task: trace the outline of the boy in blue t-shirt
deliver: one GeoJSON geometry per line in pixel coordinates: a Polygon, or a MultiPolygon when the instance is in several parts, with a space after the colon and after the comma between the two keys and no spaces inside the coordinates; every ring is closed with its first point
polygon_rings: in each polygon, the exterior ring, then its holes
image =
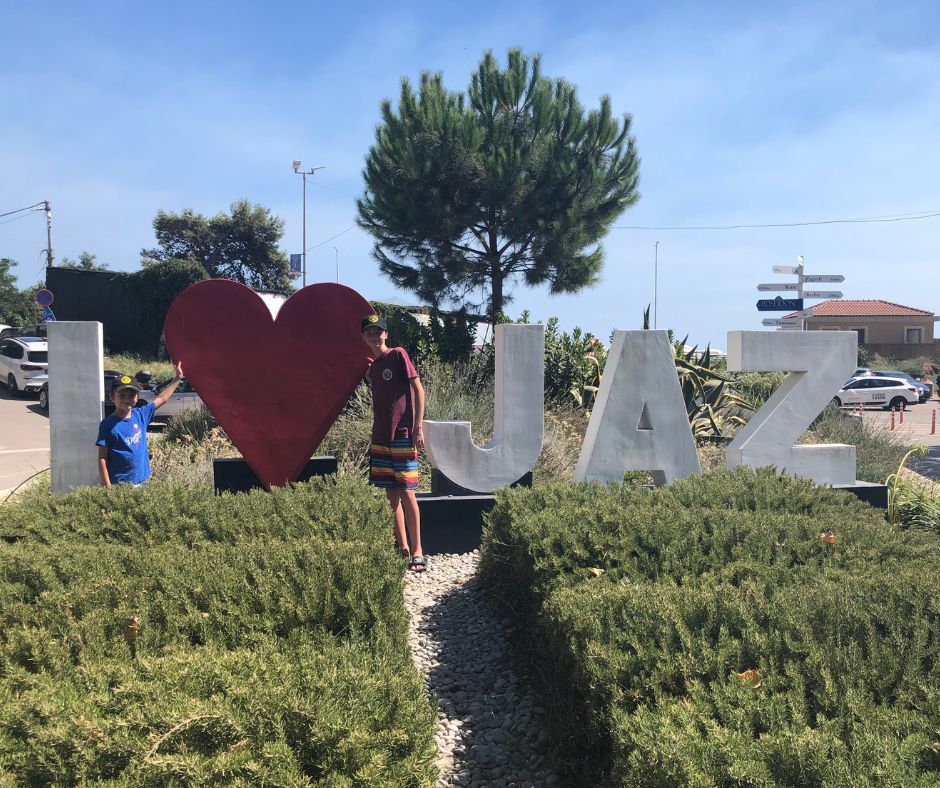
{"type": "Polygon", "coordinates": [[[127,375],[117,377],[112,385],[110,396],[115,406],[115,412],[100,423],[97,442],[99,472],[103,486],[109,487],[113,484],[142,484],[151,476],[146,433],[155,411],[165,403],[176,389],[182,377],[181,362],[175,362],[175,378],[151,403],[135,408],[141,388],[127,375]]]}

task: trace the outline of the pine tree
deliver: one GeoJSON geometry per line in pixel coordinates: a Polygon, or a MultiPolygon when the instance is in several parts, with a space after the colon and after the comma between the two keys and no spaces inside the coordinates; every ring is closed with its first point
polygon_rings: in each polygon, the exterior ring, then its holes
{"type": "Polygon", "coordinates": [[[375,237],[373,252],[385,276],[432,305],[484,308],[493,320],[510,300],[509,285],[520,280],[529,286],[548,284],[551,293],[575,292],[597,283],[604,259],[600,241],[618,215],[636,202],[639,164],[629,116],[614,118],[608,96],[602,97],[599,109],[586,112],[578,100],[575,87],[562,79],[551,80],[541,74],[539,55],[531,57],[510,49],[504,71],[489,51],[484,56],[465,95],[446,90],[441,74],[423,73],[417,94],[404,78],[397,109],[387,100],[381,104],[382,120],[365,166],[365,193],[358,201],[359,225],[375,237]],[[484,303],[472,300],[480,292],[488,293],[484,303]]]}

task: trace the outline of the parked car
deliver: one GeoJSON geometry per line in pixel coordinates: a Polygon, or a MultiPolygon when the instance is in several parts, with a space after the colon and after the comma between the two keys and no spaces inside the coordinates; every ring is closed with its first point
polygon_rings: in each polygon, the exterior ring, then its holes
{"type": "Polygon", "coordinates": [[[890,409],[915,404],[920,401],[920,391],[904,379],[896,378],[890,378],[870,375],[850,379],[832,400],[832,404],[838,406],[859,404],[864,405],[874,404],[890,409]]]}
{"type": "MultiPolygon", "coordinates": [[[[201,399],[185,377],[180,382],[176,390],[166,403],[157,412],[155,418],[159,420],[176,416],[202,405],[201,399]]],[[[150,388],[142,390],[138,396],[138,407],[153,401],[156,397],[173,379],[168,379],[155,384],[150,383],[150,388]]],[[[105,410],[105,415],[110,415],[114,410],[114,405],[106,395],[110,390],[110,382],[106,391],[105,410]]],[[[138,374],[135,378],[139,385],[143,382],[138,374]]]]}
{"type": "Polygon", "coordinates": [[[34,336],[9,336],[0,340],[0,379],[7,387],[11,395],[15,396],[21,391],[29,393],[38,392],[43,384],[47,381],[48,351],[46,339],[34,336]]]}
{"type": "Polygon", "coordinates": [[[34,325],[14,327],[8,326],[4,326],[0,327],[0,340],[10,337],[36,337],[44,339],[47,337],[46,324],[34,324],[34,325]]]}
{"type": "MultiPolygon", "coordinates": [[[[112,370],[105,370],[103,374],[103,382],[105,399],[108,400],[111,386],[114,379],[120,375],[120,372],[112,370]]],[[[39,406],[43,411],[48,411],[49,407],[49,388],[48,381],[44,382],[39,391],[39,406]]]]}
{"type": "MultiPolygon", "coordinates": [[[[201,399],[189,382],[187,378],[183,377],[176,390],[166,403],[157,411],[156,418],[158,419],[177,416],[185,412],[199,407],[203,404],[201,399]]],[[[172,378],[151,386],[150,390],[142,390],[138,398],[143,402],[152,402],[161,391],[172,382],[172,378]]]]}
{"type": "Polygon", "coordinates": [[[905,380],[919,390],[920,394],[920,402],[925,402],[930,399],[932,391],[931,385],[919,381],[914,378],[908,373],[897,371],[872,371],[872,375],[880,377],[885,377],[905,380]]]}

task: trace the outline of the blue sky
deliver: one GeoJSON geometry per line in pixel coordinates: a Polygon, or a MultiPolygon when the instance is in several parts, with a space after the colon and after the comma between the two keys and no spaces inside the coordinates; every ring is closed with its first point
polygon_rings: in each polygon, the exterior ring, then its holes
{"type": "MultiPolygon", "coordinates": [[[[542,54],[543,72],[573,82],[589,108],[607,93],[617,114],[631,112],[641,161],[640,201],[620,218],[603,242],[607,258],[600,286],[560,298],[518,285],[508,312],[585,328],[606,339],[612,328],[639,328],[643,308],[653,300],[654,241],[659,241],[657,325],[723,349],[727,330],[761,328],[756,284],[781,279],[769,269],[805,257],[807,273],[842,273],[845,298],[882,298],[940,313],[938,258],[940,219],[735,230],[642,230],[625,228],[771,224],[940,212],[940,6],[932,2],[726,3],[496,3],[486,0],[471,5],[443,3],[361,4],[200,2],[149,4],[72,3],[6,4],[0,40],[0,214],[48,199],[53,205],[53,247],[58,258],[88,250],[115,270],[137,270],[141,248],[154,246],[152,220],[158,209],[216,214],[242,197],[269,208],[286,221],[285,252],[301,252],[301,181],[291,170],[292,159],[324,166],[308,188],[308,282],[334,280],[337,246],[341,280],[369,298],[414,302],[380,276],[368,236],[353,225],[363,166],[383,98],[397,98],[401,77],[416,81],[422,70],[441,71],[449,88],[462,91],[486,48],[502,58],[510,46],[542,54]]],[[[0,256],[15,258],[21,287],[42,279],[45,219],[38,213],[0,222],[0,256]]]]}

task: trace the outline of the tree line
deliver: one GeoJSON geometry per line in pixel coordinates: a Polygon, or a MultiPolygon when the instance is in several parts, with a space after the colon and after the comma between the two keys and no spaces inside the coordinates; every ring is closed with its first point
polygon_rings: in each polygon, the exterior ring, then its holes
{"type": "MultiPolygon", "coordinates": [[[[372,255],[389,281],[433,308],[470,311],[497,322],[518,286],[547,286],[552,294],[576,292],[599,283],[604,260],[601,241],[619,215],[638,201],[639,162],[630,114],[615,116],[608,96],[601,97],[597,109],[585,110],[572,83],[543,76],[540,57],[511,49],[502,67],[490,51],[485,53],[465,92],[446,89],[442,73],[422,73],[417,89],[404,77],[396,107],[387,99],[380,106],[381,119],[363,169],[364,191],[356,203],[358,225],[373,237],[372,255]]],[[[179,213],[159,211],[153,222],[157,246],[141,250],[142,270],[133,275],[143,298],[150,299],[156,282],[161,293],[157,306],[165,300],[166,289],[208,277],[227,277],[260,291],[288,295],[293,289],[287,256],[280,248],[285,223],[266,208],[241,199],[211,218],[185,208],[179,213]]],[[[26,291],[16,291],[11,272],[14,260],[0,262],[0,322],[16,322],[39,313],[25,306],[26,291]]],[[[90,270],[104,270],[93,254],[83,251],[77,260],[64,259],[62,265],[90,270]]]]}

